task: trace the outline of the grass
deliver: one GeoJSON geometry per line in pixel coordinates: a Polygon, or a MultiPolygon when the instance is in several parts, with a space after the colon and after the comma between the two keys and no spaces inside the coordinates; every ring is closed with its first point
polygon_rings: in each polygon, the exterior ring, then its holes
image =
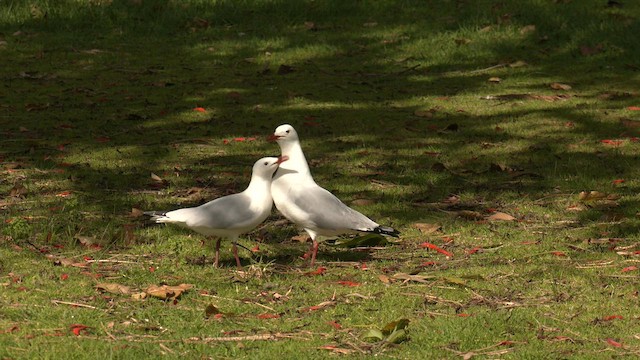
{"type": "Polygon", "coordinates": [[[635,357],[640,351],[640,328],[636,315],[639,278],[637,274],[639,158],[637,98],[639,5],[631,2],[571,1],[197,1],[56,1],[36,0],[0,2],[0,292],[0,357],[5,358],[185,357],[222,358],[322,358],[379,356],[383,358],[590,358],[635,357]],[[133,209],[155,210],[189,206],[245,188],[254,159],[279,151],[263,138],[284,122],[296,126],[317,182],[351,204],[378,222],[401,230],[401,243],[368,250],[350,250],[324,245],[319,260],[326,273],[313,276],[300,258],[307,246],[291,239],[300,232],[275,214],[261,227],[241,240],[250,249],[259,241],[260,252],[240,251],[248,274],[235,273],[229,243],[222,249],[224,268],[212,269],[212,246],[193,233],[170,227],[148,227],[133,209]],[[120,283],[139,293],[151,285],[187,283],[195,286],[174,301],[97,291],[96,283],[120,283]],[[401,344],[367,343],[361,336],[400,318],[409,319],[409,339],[401,344]],[[517,221],[487,221],[493,210],[512,215],[517,221]],[[455,254],[451,259],[421,246],[426,241],[455,254]],[[581,201],[581,191],[598,191],[610,198],[581,201]],[[422,233],[418,223],[439,226],[435,232],[422,233]],[[570,90],[553,90],[551,83],[569,84],[570,90]],[[151,172],[165,181],[153,181],[151,172]]]}

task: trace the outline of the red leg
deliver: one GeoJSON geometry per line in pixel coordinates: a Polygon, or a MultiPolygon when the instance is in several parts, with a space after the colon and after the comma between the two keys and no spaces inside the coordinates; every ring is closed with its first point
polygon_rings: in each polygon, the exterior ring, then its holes
{"type": "Polygon", "coordinates": [[[238,250],[236,242],[234,240],[233,245],[233,252],[236,262],[238,270],[242,270],[242,268],[239,257],[238,256],[238,250]]]}
{"type": "Polygon", "coordinates": [[[311,261],[310,265],[312,268],[315,264],[315,262],[317,254],[319,244],[316,240],[312,240],[312,243],[310,251],[311,253],[311,261]]]}
{"type": "Polygon", "coordinates": [[[219,237],[216,242],[215,248],[214,263],[214,267],[217,268],[219,267],[219,252],[221,243],[221,239],[219,237]]]}

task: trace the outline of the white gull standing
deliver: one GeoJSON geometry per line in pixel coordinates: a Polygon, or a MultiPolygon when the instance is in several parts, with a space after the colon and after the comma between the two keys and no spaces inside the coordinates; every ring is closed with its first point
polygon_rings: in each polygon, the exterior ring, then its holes
{"type": "Polygon", "coordinates": [[[318,238],[323,237],[331,237],[343,234],[356,233],[374,233],[398,237],[399,232],[393,228],[382,226],[355,210],[346,205],[330,192],[316,184],[312,176],[307,162],[301,147],[297,133],[291,125],[285,124],[277,127],[274,133],[269,136],[269,140],[277,142],[281,149],[281,156],[286,156],[288,161],[280,165],[273,178],[271,185],[271,191],[276,208],[288,219],[304,229],[312,239],[311,258],[311,267],[315,264],[318,247],[318,238]]]}
{"type": "Polygon", "coordinates": [[[214,266],[219,267],[219,253],[221,238],[229,238],[233,244],[233,252],[238,268],[241,268],[236,241],[240,235],[253,229],[265,220],[270,215],[273,203],[270,188],[273,174],[281,163],[287,160],[286,156],[279,157],[266,157],[256,161],[253,166],[251,179],[247,188],[242,192],[218,198],[197,207],[185,208],[167,212],[161,212],[153,211],[144,213],[157,223],[171,223],[188,228],[200,234],[210,237],[217,237],[215,248],[214,266]]]}

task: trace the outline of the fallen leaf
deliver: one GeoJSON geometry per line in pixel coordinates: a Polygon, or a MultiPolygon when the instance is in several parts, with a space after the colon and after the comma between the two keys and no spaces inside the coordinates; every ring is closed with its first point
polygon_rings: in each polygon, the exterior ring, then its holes
{"type": "Polygon", "coordinates": [[[177,286],[164,285],[160,286],[152,285],[145,289],[144,292],[151,296],[161,299],[166,300],[173,300],[179,298],[181,294],[191,289],[194,286],[190,284],[181,284],[177,286]]]}
{"type": "Polygon", "coordinates": [[[352,203],[349,204],[356,206],[367,206],[372,205],[376,203],[374,200],[368,199],[356,199],[350,202],[352,203]]]}
{"type": "Polygon", "coordinates": [[[437,224],[429,223],[415,223],[414,222],[413,227],[417,228],[421,233],[426,235],[431,234],[440,230],[441,226],[437,224]]]}
{"type": "Polygon", "coordinates": [[[607,199],[607,194],[597,191],[592,191],[588,192],[582,191],[581,193],[580,191],[578,198],[582,201],[592,201],[596,200],[607,199]]]}
{"type": "Polygon", "coordinates": [[[549,252],[553,255],[560,257],[564,257],[568,256],[563,252],[559,251],[551,251],[553,252],[549,252]]]}
{"type": "Polygon", "coordinates": [[[65,191],[61,192],[55,195],[57,197],[67,197],[71,196],[72,192],[70,191],[65,191]]]}
{"type": "Polygon", "coordinates": [[[628,272],[638,270],[638,267],[634,266],[628,266],[630,267],[626,267],[621,270],[621,272],[628,272]]]}
{"type": "Polygon", "coordinates": [[[623,179],[616,179],[612,181],[612,184],[616,185],[624,183],[626,181],[623,179]]]}
{"type": "Polygon", "coordinates": [[[623,319],[623,316],[619,315],[610,315],[602,318],[603,321],[609,321],[617,319],[623,319]]]}
{"type": "Polygon", "coordinates": [[[490,77],[488,80],[488,82],[495,83],[499,83],[503,80],[499,77],[490,77]]]}
{"type": "Polygon", "coordinates": [[[94,286],[97,290],[115,294],[123,294],[127,295],[132,293],[132,289],[128,286],[115,283],[99,283],[94,286]]]}
{"type": "Polygon", "coordinates": [[[535,32],[536,30],[536,25],[531,24],[525,26],[520,29],[520,34],[524,35],[530,33],[535,32]]]}
{"type": "Polygon", "coordinates": [[[640,111],[640,107],[638,106],[630,106],[626,108],[629,110],[632,111],[640,111]]]}
{"type": "Polygon", "coordinates": [[[338,284],[350,287],[356,287],[361,285],[361,284],[356,282],[344,280],[340,281],[337,281],[338,284]]]}
{"type": "Polygon", "coordinates": [[[573,88],[569,85],[555,82],[550,84],[550,87],[555,90],[570,90],[573,88]]]}
{"type": "Polygon", "coordinates": [[[468,210],[463,210],[456,212],[456,215],[462,218],[469,220],[482,220],[485,218],[484,217],[480,212],[468,210]]]}
{"type": "Polygon", "coordinates": [[[584,56],[592,56],[600,53],[605,50],[604,49],[604,45],[601,43],[594,46],[585,46],[587,45],[580,46],[580,53],[584,56]]]}
{"type": "Polygon", "coordinates": [[[258,320],[259,319],[276,319],[281,317],[282,316],[278,314],[274,314],[265,313],[257,315],[258,320]]]}
{"type": "Polygon", "coordinates": [[[333,306],[334,306],[338,303],[335,301],[326,301],[316,305],[300,309],[299,308],[299,312],[307,312],[316,311],[325,308],[333,306]]]}
{"type": "Polygon", "coordinates": [[[206,308],[205,309],[205,318],[209,319],[212,315],[216,316],[215,315],[223,314],[222,313],[216,306],[212,304],[208,304],[206,308]]]}
{"type": "Polygon", "coordinates": [[[487,220],[492,221],[512,221],[516,219],[516,218],[508,214],[501,212],[496,211],[498,212],[495,212],[491,215],[487,217],[487,220]]]}
{"type": "Polygon", "coordinates": [[[197,112],[201,112],[202,113],[206,112],[206,109],[202,107],[195,107],[193,110],[197,112]]]}

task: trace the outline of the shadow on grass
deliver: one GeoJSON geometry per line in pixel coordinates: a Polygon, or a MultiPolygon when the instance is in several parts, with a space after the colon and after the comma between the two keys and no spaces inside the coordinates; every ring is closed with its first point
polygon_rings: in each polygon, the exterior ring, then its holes
{"type": "MultiPolygon", "coordinates": [[[[436,201],[449,194],[472,191],[480,197],[496,199],[496,193],[545,194],[559,187],[566,191],[580,191],[579,185],[605,184],[638,166],[635,155],[608,148],[596,152],[566,147],[578,137],[593,144],[604,138],[624,136],[628,130],[609,118],[605,111],[633,105],[634,97],[619,96],[603,102],[596,97],[600,92],[628,92],[630,79],[637,78],[638,57],[634,34],[640,33],[636,5],[627,4],[625,9],[607,8],[599,1],[542,4],[538,1],[521,1],[513,5],[488,1],[468,2],[380,1],[346,2],[334,1],[174,2],[121,0],[90,5],[69,1],[30,6],[22,2],[12,2],[11,16],[5,8],[0,25],[6,58],[0,72],[5,84],[0,90],[3,130],[5,148],[0,153],[4,161],[44,170],[31,176],[40,193],[51,195],[63,190],[47,184],[53,177],[77,193],[76,211],[85,211],[88,203],[92,211],[105,214],[99,222],[119,221],[132,206],[159,207],[134,194],[151,192],[148,172],[178,173],[193,180],[177,182],[175,186],[203,185],[241,191],[248,178],[246,171],[257,157],[277,152],[275,145],[263,143],[220,145],[223,138],[267,135],[279,124],[288,122],[299,128],[309,159],[340,158],[345,151],[360,147],[381,149],[376,159],[380,180],[413,189],[382,197],[395,200],[380,213],[401,226],[426,216],[409,205],[417,199],[436,201]],[[488,73],[473,71],[522,60],[530,64],[523,70],[496,70],[515,79],[508,87],[510,93],[554,93],[546,88],[549,79],[581,86],[579,96],[544,106],[530,105],[527,101],[478,103],[478,112],[442,98],[488,95],[502,92],[487,85],[488,73]],[[487,171],[494,162],[514,163],[541,177],[515,182],[506,174],[487,171]],[[424,186],[424,173],[442,161],[448,170],[424,186]],[[510,141],[519,142],[519,146],[499,152],[486,151],[485,147],[510,141]],[[434,119],[413,116],[415,109],[438,108],[434,119]],[[412,149],[437,147],[440,158],[412,149]],[[368,137],[353,143],[335,141],[353,135],[368,137]],[[194,157],[192,145],[205,142],[201,153],[194,157]],[[209,113],[193,115],[193,107],[205,107],[209,113]],[[66,164],[67,153],[74,153],[74,164],[66,164]],[[575,125],[569,129],[557,130],[568,121],[575,125]],[[455,123],[458,131],[440,131],[455,123]],[[519,31],[534,23],[535,31],[519,31]],[[232,174],[212,178],[211,172],[232,174]],[[534,121],[548,120],[539,128],[534,121]]],[[[321,164],[312,170],[319,180],[351,175],[351,168],[340,164],[321,164]]],[[[358,194],[342,191],[340,196],[348,199],[358,194]]],[[[630,211],[639,204],[631,202],[623,206],[630,211]]]]}

